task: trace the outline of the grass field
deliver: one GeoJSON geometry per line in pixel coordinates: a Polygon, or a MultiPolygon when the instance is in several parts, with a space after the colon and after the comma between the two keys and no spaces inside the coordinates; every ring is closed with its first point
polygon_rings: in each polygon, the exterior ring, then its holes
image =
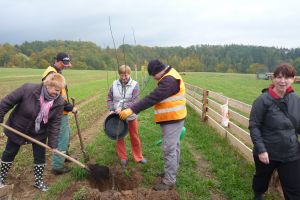
{"type": "MultiPolygon", "coordinates": [[[[182,142],[182,154],[179,174],[177,184],[177,189],[182,199],[186,200],[190,199],[197,200],[201,199],[206,200],[211,199],[212,193],[225,199],[234,199],[245,200],[252,199],[251,182],[254,171],[253,165],[248,163],[237,151],[233,150],[226,140],[218,136],[216,132],[205,124],[199,121],[199,116],[189,108],[185,126],[187,130],[185,138],[182,142]],[[203,165],[203,162],[207,163],[204,175],[200,168],[203,165]]],[[[64,74],[67,80],[71,98],[75,97],[78,102],[88,102],[79,109],[79,118],[82,130],[83,131],[92,125],[101,114],[105,112],[106,108],[106,98],[107,90],[109,86],[115,78],[115,72],[95,71],[85,71],[65,70],[64,74]]],[[[250,104],[260,93],[261,88],[268,87],[269,81],[256,80],[254,75],[223,74],[211,73],[188,73],[183,77],[186,82],[214,91],[250,104]]],[[[142,166],[142,174],[144,178],[141,186],[151,188],[153,184],[155,174],[163,169],[163,164],[161,147],[153,144],[161,138],[160,127],[153,123],[153,110],[149,109],[139,114],[139,130],[143,148],[143,153],[149,162],[142,166]]],[[[0,68],[0,99],[15,88],[26,82],[31,82],[38,83],[43,70],[31,69],[8,69],[0,68]]],[[[115,165],[119,163],[118,159],[115,152],[115,142],[105,137],[102,128],[93,141],[86,146],[90,157],[98,163],[106,165],[115,165]]],[[[53,199],[72,182],[78,179],[78,173],[72,173],[73,175],[65,176],[57,181],[46,195],[38,196],[35,199],[53,199]]],[[[24,170],[30,166],[32,162],[32,158],[28,159],[28,155],[31,155],[31,149],[24,148],[16,159],[14,173],[18,174],[20,169],[24,170]]],[[[150,80],[143,91],[141,96],[145,95],[155,87],[155,82],[150,80]]],[[[74,119],[71,117],[71,124],[73,133],[75,133],[74,119]]],[[[280,199],[275,196],[268,195],[266,199],[280,199]]],[[[2,151],[4,147],[4,138],[1,143],[0,150],[2,151]]],[[[136,163],[130,162],[129,167],[135,167],[136,163]]],[[[129,152],[129,141],[127,136],[127,152],[129,152]]],[[[77,167],[73,172],[79,171],[77,167]]],[[[300,88],[296,86],[296,91],[300,88]]]]}
{"type": "MultiPolygon", "coordinates": [[[[229,97],[236,99],[248,104],[252,104],[256,97],[260,95],[262,89],[269,86],[271,82],[270,80],[257,80],[256,75],[252,74],[243,74],[221,73],[216,73],[196,72],[194,73],[188,72],[182,76],[185,81],[191,84],[196,85],[202,88],[217,92],[229,97]]],[[[293,84],[295,92],[299,94],[300,90],[300,84],[298,83],[293,84]]]]}

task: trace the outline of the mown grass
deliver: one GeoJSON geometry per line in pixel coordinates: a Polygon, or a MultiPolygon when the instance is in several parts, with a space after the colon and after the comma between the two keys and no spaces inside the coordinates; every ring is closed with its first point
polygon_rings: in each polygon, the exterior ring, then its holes
{"type": "MultiPolygon", "coordinates": [[[[177,183],[177,191],[179,192],[181,199],[210,199],[210,192],[217,193],[229,199],[252,199],[251,182],[252,176],[254,172],[254,166],[250,164],[222,138],[211,128],[199,121],[199,116],[189,108],[185,126],[187,130],[187,132],[181,146],[182,147],[180,168],[177,183]],[[199,154],[209,165],[207,170],[212,176],[206,177],[197,172],[198,161],[192,155],[190,146],[192,146],[195,154],[199,154]]],[[[79,111],[79,118],[81,130],[87,130],[105,110],[107,88],[115,77],[114,72],[110,72],[107,80],[106,72],[96,71],[78,71],[66,70],[64,73],[69,84],[70,96],[75,97],[77,101],[85,101],[93,98],[89,103],[84,105],[79,111]],[[92,97],[101,93],[97,98],[92,97]]],[[[219,92],[240,100],[244,99],[243,92],[246,95],[247,103],[251,103],[254,96],[259,94],[259,91],[255,92],[252,91],[258,88],[268,86],[267,81],[250,80],[251,76],[246,75],[202,73],[192,74],[189,73],[183,78],[188,82],[199,85],[200,87],[219,92]],[[263,85],[252,86],[256,82],[263,85]],[[245,85],[243,89],[239,90],[241,85],[245,85]]],[[[160,127],[153,122],[153,109],[151,108],[139,114],[139,130],[143,148],[143,153],[149,162],[145,165],[140,166],[142,174],[144,178],[140,186],[151,188],[154,182],[156,173],[163,170],[162,148],[154,143],[161,138],[160,127]]],[[[91,158],[99,164],[111,166],[120,164],[115,151],[115,142],[106,137],[102,129],[102,125],[97,135],[90,144],[86,144],[86,148],[91,158]]],[[[49,192],[38,196],[34,199],[55,199],[57,195],[68,187],[71,182],[84,178],[85,174],[84,170],[75,165],[71,173],[64,176],[51,186],[49,192]]],[[[7,70],[4,77],[0,70],[0,81],[14,83],[8,88],[15,88],[20,85],[20,81],[12,81],[17,79],[15,76],[22,74],[28,75],[34,74],[39,75],[44,70],[32,70],[32,73],[27,73],[32,69],[20,69],[20,71],[13,69],[13,74],[7,70]]],[[[21,151],[16,160],[16,165],[24,168],[32,163],[32,159],[26,159],[31,153],[30,149],[25,151],[21,151]]],[[[130,162],[128,168],[135,167],[137,164],[130,160],[131,156],[129,144],[129,137],[126,137],[126,141],[128,156],[130,162]]],[[[147,83],[147,87],[143,90],[142,95],[145,95],[153,89],[156,83],[151,80],[147,83]]],[[[21,79],[25,82],[40,82],[39,76],[33,78],[29,75],[27,79],[21,79]]],[[[73,117],[70,116],[73,134],[77,134],[76,133],[73,117]]],[[[79,191],[74,194],[74,198],[80,197],[84,192],[79,191]]],[[[0,85],[1,97],[3,89],[7,87],[2,84],[0,85]]],[[[272,197],[267,197],[267,199],[275,199],[272,197]]],[[[7,94],[11,89],[6,89],[7,94]]],[[[14,173],[20,173],[17,169],[14,173]]],[[[0,149],[4,149],[3,144],[0,149]]]]}
{"type": "MultiPolygon", "coordinates": [[[[269,86],[271,82],[270,80],[257,80],[256,75],[252,74],[244,74],[222,73],[218,73],[196,72],[192,73],[188,72],[182,76],[184,80],[188,83],[199,86],[199,87],[220,93],[224,95],[241,101],[248,104],[252,104],[256,97],[261,94],[261,90],[269,86]]],[[[293,86],[296,93],[300,91],[300,84],[296,83],[293,86]]]]}
{"type": "MultiPolygon", "coordinates": [[[[76,100],[79,101],[87,98],[93,96],[98,95],[100,91],[106,90],[112,83],[115,77],[115,72],[109,72],[97,70],[81,70],[83,71],[75,70],[70,70],[68,69],[63,71],[63,75],[65,76],[68,86],[69,92],[69,97],[76,97],[76,100]]],[[[4,68],[0,68],[0,99],[13,90],[25,83],[40,83],[44,69],[20,69],[4,68]]]]}

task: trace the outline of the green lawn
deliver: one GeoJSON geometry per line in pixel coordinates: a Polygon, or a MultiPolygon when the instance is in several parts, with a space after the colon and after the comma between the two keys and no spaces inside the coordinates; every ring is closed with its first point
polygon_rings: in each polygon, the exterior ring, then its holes
{"type": "MultiPolygon", "coordinates": [[[[198,86],[202,88],[217,92],[229,97],[239,100],[248,104],[252,104],[256,97],[260,95],[262,89],[268,87],[272,81],[268,80],[257,80],[256,75],[252,74],[244,74],[222,73],[218,73],[196,72],[194,73],[188,72],[182,76],[185,82],[198,86]]],[[[293,86],[296,92],[300,93],[300,84],[296,82],[293,86]]]]}

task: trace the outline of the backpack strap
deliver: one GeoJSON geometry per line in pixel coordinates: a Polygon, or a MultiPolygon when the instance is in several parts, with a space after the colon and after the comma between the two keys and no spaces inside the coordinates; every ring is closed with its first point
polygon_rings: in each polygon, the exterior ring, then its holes
{"type": "Polygon", "coordinates": [[[285,115],[292,123],[294,128],[295,128],[296,132],[299,133],[299,127],[297,125],[296,119],[286,111],[289,109],[287,109],[287,105],[285,105],[277,100],[274,100],[274,102],[277,106],[285,115]]]}

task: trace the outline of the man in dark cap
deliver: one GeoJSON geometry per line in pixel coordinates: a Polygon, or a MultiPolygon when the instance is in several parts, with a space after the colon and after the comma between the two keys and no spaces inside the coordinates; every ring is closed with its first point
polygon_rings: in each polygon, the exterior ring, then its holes
{"type": "Polygon", "coordinates": [[[163,177],[162,182],[154,186],[154,190],[165,190],[172,189],[176,183],[176,178],[179,166],[180,154],[180,134],[184,125],[184,121],[187,114],[184,83],[178,72],[170,66],[166,66],[159,60],[155,59],[150,61],[148,65],[148,72],[158,83],[157,87],[147,96],[143,99],[133,104],[133,105],[119,113],[121,119],[126,119],[133,113],[137,114],[140,112],[153,106],[155,110],[154,114],[155,122],[160,125],[162,132],[163,140],[164,162],[164,172],[157,174],[162,177],[163,177]]]}
{"type": "MultiPolygon", "coordinates": [[[[60,131],[58,141],[58,145],[57,149],[63,153],[67,153],[70,137],[70,131],[69,118],[68,113],[71,112],[77,112],[77,108],[75,107],[69,102],[68,91],[67,85],[62,89],[61,94],[65,101],[64,108],[63,116],[61,122],[60,131]]],[[[54,59],[54,63],[45,70],[42,80],[44,80],[49,74],[53,73],[57,73],[62,74],[62,70],[64,70],[64,69],[72,66],[71,61],[69,55],[63,52],[59,52],[54,59]]],[[[70,171],[70,169],[64,166],[65,158],[55,154],[54,156],[53,154],[52,165],[52,172],[56,175],[66,173],[70,171]]]]}

